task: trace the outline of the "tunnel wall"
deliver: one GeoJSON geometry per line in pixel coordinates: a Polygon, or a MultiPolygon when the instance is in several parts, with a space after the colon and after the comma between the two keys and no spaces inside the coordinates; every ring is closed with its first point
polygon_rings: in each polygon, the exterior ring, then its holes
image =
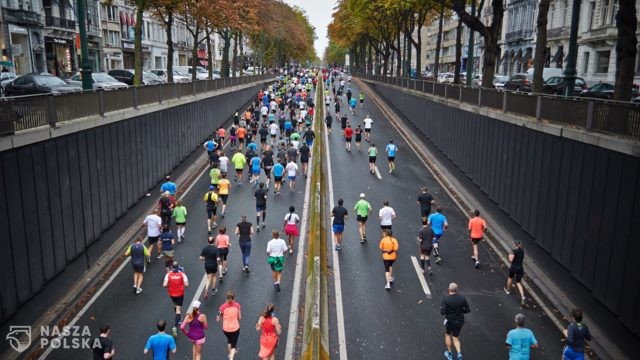
{"type": "Polygon", "coordinates": [[[168,173],[201,145],[205,138],[257,93],[259,86],[254,86],[154,112],[6,151],[0,153],[0,190],[4,195],[0,200],[0,247],[2,251],[0,291],[0,324],[6,320],[77,257],[83,255],[88,247],[109,227],[168,173]]]}
{"type": "Polygon", "coordinates": [[[636,231],[640,221],[640,159],[630,155],[531,129],[452,107],[379,83],[368,83],[410,121],[419,131],[525,231],[554,259],[561,264],[624,324],[636,334],[640,336],[640,295],[638,257],[640,250],[640,237],[636,231]]]}

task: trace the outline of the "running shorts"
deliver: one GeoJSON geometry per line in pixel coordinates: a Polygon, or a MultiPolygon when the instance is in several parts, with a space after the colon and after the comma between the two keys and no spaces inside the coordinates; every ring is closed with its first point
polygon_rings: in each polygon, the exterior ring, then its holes
{"type": "Polygon", "coordinates": [[[144,273],[145,269],[144,263],[142,264],[137,264],[132,262],[132,267],[134,272],[137,273],[144,273]]]}
{"type": "Polygon", "coordinates": [[[380,226],[382,230],[390,230],[392,229],[392,225],[382,225],[380,226]]]}
{"type": "Polygon", "coordinates": [[[274,176],[274,181],[277,182],[281,182],[283,177],[284,176],[274,176]]]}
{"type": "Polygon", "coordinates": [[[186,222],[176,222],[176,226],[177,225],[183,226],[186,225],[186,222]]]}
{"type": "Polygon", "coordinates": [[[343,233],[344,229],[344,224],[333,224],[332,227],[333,232],[337,234],[342,233],[343,233]]]}
{"type": "Polygon", "coordinates": [[[223,331],[225,335],[227,338],[227,342],[231,347],[235,349],[237,345],[240,330],[238,329],[237,331],[231,332],[223,331]]]}
{"type": "Polygon", "coordinates": [[[149,245],[152,245],[157,243],[159,238],[158,236],[148,236],[148,241],[149,245]]]}
{"type": "Polygon", "coordinates": [[[389,156],[388,159],[389,162],[393,162],[395,160],[395,156],[389,156]]]}
{"type": "Polygon", "coordinates": [[[357,215],[357,221],[363,223],[365,223],[367,221],[368,217],[369,216],[365,216],[357,215]]]}
{"type": "Polygon", "coordinates": [[[298,236],[299,234],[298,229],[296,224],[286,224],[285,229],[285,234],[289,236],[298,236]]]}
{"type": "Polygon", "coordinates": [[[520,283],[524,274],[524,272],[522,268],[513,267],[512,265],[509,270],[509,278],[514,279],[515,283],[520,283]]]}
{"type": "Polygon", "coordinates": [[[267,207],[266,208],[266,204],[264,205],[256,205],[256,212],[261,212],[266,211],[267,207]]]}
{"type": "Polygon", "coordinates": [[[175,306],[181,306],[183,305],[184,295],[183,296],[179,296],[177,297],[171,296],[171,298],[175,306]]]}
{"type": "Polygon", "coordinates": [[[216,215],[217,211],[217,207],[209,208],[209,207],[206,209],[208,218],[211,218],[216,215]]]}
{"type": "Polygon", "coordinates": [[[213,274],[217,273],[217,266],[209,266],[205,265],[205,270],[206,274],[213,274]]]}
{"type": "Polygon", "coordinates": [[[345,140],[348,144],[349,143],[352,141],[352,137],[346,137],[345,140]]]}
{"type": "Polygon", "coordinates": [[[366,128],[364,129],[365,133],[370,133],[371,131],[371,129],[370,128],[366,128]]]}
{"type": "Polygon", "coordinates": [[[287,177],[289,181],[295,181],[296,176],[289,176],[287,177]]]}
{"type": "Polygon", "coordinates": [[[477,245],[482,239],[483,238],[471,238],[471,241],[473,245],[477,245]]]}
{"type": "Polygon", "coordinates": [[[225,203],[226,205],[228,198],[228,194],[221,194],[219,195],[224,205],[225,203]]]}
{"type": "Polygon", "coordinates": [[[389,272],[390,269],[393,265],[395,261],[396,260],[383,260],[384,268],[385,268],[385,272],[389,272]]]}
{"type": "Polygon", "coordinates": [[[229,248],[218,248],[218,256],[221,261],[226,261],[228,256],[229,250],[229,248]]]}
{"type": "Polygon", "coordinates": [[[446,320],[444,327],[445,329],[445,333],[454,337],[459,337],[462,327],[464,323],[460,323],[446,320]]]}
{"type": "Polygon", "coordinates": [[[376,156],[369,156],[369,163],[375,163],[376,161],[376,156]]]}

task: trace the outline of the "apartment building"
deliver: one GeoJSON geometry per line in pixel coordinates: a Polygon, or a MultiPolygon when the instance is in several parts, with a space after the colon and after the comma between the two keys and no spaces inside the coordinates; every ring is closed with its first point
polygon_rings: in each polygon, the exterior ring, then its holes
{"type": "Polygon", "coordinates": [[[42,2],[39,0],[0,0],[0,4],[2,15],[0,46],[2,53],[2,61],[13,64],[12,70],[18,74],[22,74],[45,71],[46,67],[45,60],[45,47],[43,34],[44,28],[44,18],[42,12],[42,2]]]}

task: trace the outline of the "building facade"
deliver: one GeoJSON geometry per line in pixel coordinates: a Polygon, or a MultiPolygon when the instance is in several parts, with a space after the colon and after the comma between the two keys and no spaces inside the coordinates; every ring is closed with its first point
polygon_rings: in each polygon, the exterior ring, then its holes
{"type": "Polygon", "coordinates": [[[0,4],[2,13],[2,37],[0,40],[0,45],[2,49],[2,57],[3,61],[11,62],[13,66],[12,70],[18,74],[24,74],[34,72],[41,72],[45,71],[45,47],[43,34],[44,28],[44,17],[42,13],[42,4],[40,0],[0,0],[0,4]]]}
{"type": "Polygon", "coordinates": [[[506,31],[503,31],[501,40],[499,44],[502,50],[502,56],[500,62],[500,69],[502,73],[509,75],[525,72],[528,68],[532,67],[532,62],[535,45],[534,40],[536,26],[535,22],[537,11],[537,0],[509,0],[505,9],[504,22],[506,22],[506,31]]]}

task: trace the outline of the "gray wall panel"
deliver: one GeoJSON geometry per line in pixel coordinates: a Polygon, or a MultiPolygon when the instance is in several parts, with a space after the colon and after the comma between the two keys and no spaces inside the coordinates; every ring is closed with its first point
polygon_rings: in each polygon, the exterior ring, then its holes
{"type": "Polygon", "coordinates": [[[78,133],[73,136],[68,137],[67,146],[69,165],[69,177],[71,201],[71,210],[73,225],[73,229],[75,244],[75,252],[72,257],[75,257],[80,254],[84,250],[86,243],[84,229],[84,208],[82,199],[79,157],[78,150],[78,133]]]}
{"type": "Polygon", "coordinates": [[[92,205],[95,201],[91,195],[93,190],[91,185],[91,181],[89,173],[89,159],[88,148],[89,146],[87,138],[88,132],[77,133],[78,145],[79,149],[78,153],[80,176],[80,186],[75,192],[81,191],[81,204],[83,211],[82,217],[83,221],[84,233],[82,238],[84,239],[83,244],[90,244],[95,240],[93,228],[93,220],[94,222],[92,205]]]}
{"type": "MultiPolygon", "coordinates": [[[[0,247],[5,250],[8,255],[0,263],[0,270],[4,276],[3,281],[0,281],[0,294],[4,294],[0,300],[0,315],[3,319],[7,318],[17,310],[18,304],[16,286],[16,281],[14,269],[14,259],[12,253],[12,238],[9,236],[0,236],[0,247]]],[[[5,230],[5,235],[10,233],[7,203],[6,201],[0,201],[0,228],[5,230]]],[[[5,172],[4,161],[3,156],[0,156],[0,190],[6,193],[5,180],[4,182],[5,172]]]]}
{"type": "Polygon", "coordinates": [[[76,250],[73,217],[73,206],[71,196],[71,188],[69,171],[69,156],[67,146],[67,138],[63,138],[56,141],[58,164],[58,173],[60,189],[60,199],[62,218],[62,224],[64,232],[65,256],[65,263],[72,260],[76,255],[76,250]]]}
{"type": "Polygon", "coordinates": [[[638,335],[640,331],[640,287],[625,285],[635,284],[640,276],[636,255],[640,250],[640,243],[634,230],[640,216],[640,159],[635,157],[508,123],[444,105],[385,85],[373,84],[375,90],[392,104],[425,135],[427,139],[494,201],[543,248],[610,310],[620,317],[622,323],[638,335]]]}
{"type": "Polygon", "coordinates": [[[54,245],[52,255],[54,259],[56,272],[63,270],[66,263],[66,247],[64,230],[62,212],[62,204],[60,194],[60,179],[58,175],[57,146],[55,142],[46,142],[44,145],[46,157],[46,175],[48,187],[49,207],[51,215],[52,236],[51,240],[54,245]]]}
{"type": "Polygon", "coordinates": [[[97,239],[100,234],[102,229],[101,208],[101,203],[104,198],[100,197],[101,192],[100,181],[98,173],[98,158],[96,150],[96,142],[95,129],[86,132],[89,181],[91,185],[91,198],[90,205],[92,220],[92,238],[97,239]]]}
{"type": "Polygon", "coordinates": [[[31,241],[39,241],[41,245],[41,254],[33,254],[41,259],[44,279],[46,281],[50,280],[56,274],[56,270],[54,254],[54,240],[52,235],[53,231],[51,222],[50,201],[48,185],[47,168],[44,143],[33,145],[32,150],[33,167],[35,176],[35,193],[37,200],[37,219],[39,234],[39,238],[31,241]]]}
{"type": "Polygon", "coordinates": [[[37,212],[37,199],[35,183],[35,176],[33,168],[32,152],[30,148],[23,148],[18,151],[20,187],[22,206],[22,215],[25,227],[24,232],[28,253],[27,258],[30,280],[32,289],[40,288],[44,282],[44,278],[41,257],[41,238],[38,229],[37,223],[38,219],[37,212]]]}

